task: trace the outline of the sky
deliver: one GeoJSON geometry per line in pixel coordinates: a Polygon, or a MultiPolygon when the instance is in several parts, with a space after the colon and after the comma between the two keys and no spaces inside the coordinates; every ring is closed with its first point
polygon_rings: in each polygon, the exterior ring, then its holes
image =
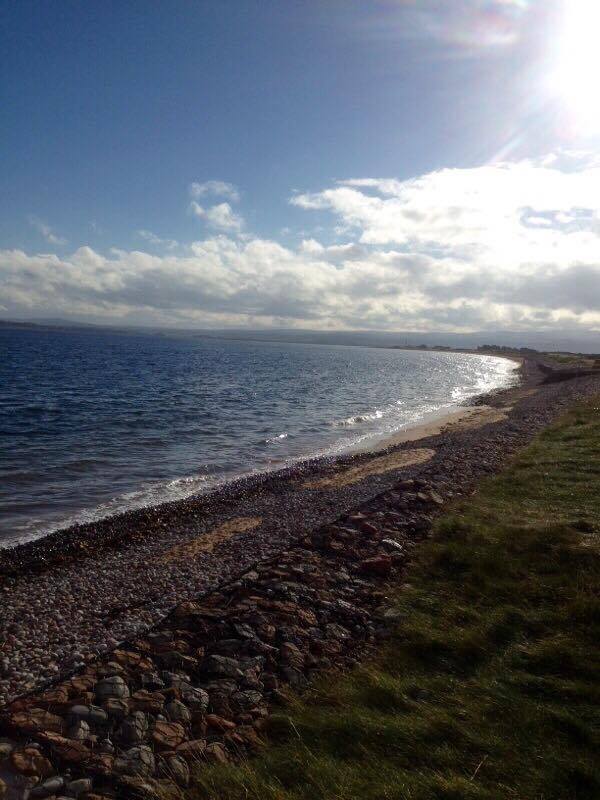
{"type": "Polygon", "coordinates": [[[103,2],[5,0],[0,11],[0,85],[2,108],[0,163],[0,317],[8,319],[64,318],[111,324],[211,328],[237,327],[423,331],[521,330],[600,331],[600,95],[594,85],[600,66],[596,37],[600,24],[600,4],[591,0],[200,0],[103,2]]]}

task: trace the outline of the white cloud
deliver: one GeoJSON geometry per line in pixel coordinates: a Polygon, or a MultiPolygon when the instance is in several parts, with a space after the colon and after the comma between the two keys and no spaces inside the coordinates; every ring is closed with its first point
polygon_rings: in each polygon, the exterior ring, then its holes
{"type": "Polygon", "coordinates": [[[32,215],[28,219],[30,225],[38,231],[49,244],[58,245],[58,246],[67,244],[68,240],[54,233],[51,227],[42,220],[32,215]]]}
{"type": "Polygon", "coordinates": [[[44,315],[79,314],[147,323],[201,325],[280,325],[319,328],[366,328],[395,330],[552,329],[573,328],[600,329],[600,166],[593,158],[562,156],[558,158],[439,171],[407,181],[371,178],[346,180],[317,192],[294,195],[291,202],[298,207],[319,212],[319,223],[330,217],[329,234],[307,236],[297,247],[240,233],[243,223],[226,202],[205,209],[193,200],[193,212],[223,233],[194,242],[176,252],[111,251],[107,256],[83,246],[68,256],[29,254],[20,250],[0,251],[0,304],[11,313],[44,315]],[[353,233],[340,241],[331,233],[337,228],[353,233]]]}
{"type": "Polygon", "coordinates": [[[224,202],[206,209],[193,200],[190,205],[191,212],[198,218],[205,219],[210,226],[217,229],[232,232],[241,232],[244,226],[244,221],[242,217],[234,212],[229,203],[224,202]]]}
{"type": "Polygon", "coordinates": [[[190,184],[189,190],[192,197],[199,198],[209,195],[220,197],[225,197],[229,199],[233,202],[239,202],[240,198],[239,190],[232,184],[224,181],[216,180],[210,180],[203,182],[194,182],[190,184]]]}
{"type": "Polygon", "coordinates": [[[136,231],[136,235],[150,244],[159,247],[164,247],[169,250],[176,249],[179,245],[178,241],[171,239],[166,239],[159,237],[151,231],[144,229],[140,229],[136,231]]]}

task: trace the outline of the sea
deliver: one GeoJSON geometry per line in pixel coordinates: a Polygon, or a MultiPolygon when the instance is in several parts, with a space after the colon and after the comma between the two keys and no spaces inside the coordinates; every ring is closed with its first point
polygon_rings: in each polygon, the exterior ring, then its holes
{"type": "Polygon", "coordinates": [[[361,347],[228,340],[202,336],[154,335],[80,329],[62,330],[0,329],[0,548],[30,540],[76,523],[86,523],[127,510],[190,497],[243,476],[278,469],[311,457],[336,455],[424,421],[490,390],[516,383],[514,362],[484,355],[361,347]]]}

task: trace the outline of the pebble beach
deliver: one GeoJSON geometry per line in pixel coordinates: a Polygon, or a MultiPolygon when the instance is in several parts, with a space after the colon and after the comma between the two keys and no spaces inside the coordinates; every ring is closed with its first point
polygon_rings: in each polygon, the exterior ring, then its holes
{"type": "Polygon", "coordinates": [[[137,782],[172,773],[177,784],[185,785],[188,759],[200,751],[212,760],[225,760],[252,751],[261,723],[283,686],[303,687],[316,671],[349,664],[369,650],[388,625],[382,586],[389,576],[405,569],[414,548],[427,533],[434,518],[453,498],[473,491],[479,479],[496,471],[569,405],[600,390],[600,374],[550,374],[546,365],[528,357],[521,365],[519,386],[477,398],[469,414],[438,421],[437,426],[380,446],[375,451],[305,462],[280,472],[244,479],[205,496],[135,512],[53,534],[44,539],[0,552],[0,699],[5,747],[20,754],[2,779],[14,797],[21,797],[24,784],[41,790],[41,780],[96,780],[105,796],[127,796],[137,782]],[[22,755],[23,742],[32,739],[44,769],[30,772],[37,753],[22,755]]]}

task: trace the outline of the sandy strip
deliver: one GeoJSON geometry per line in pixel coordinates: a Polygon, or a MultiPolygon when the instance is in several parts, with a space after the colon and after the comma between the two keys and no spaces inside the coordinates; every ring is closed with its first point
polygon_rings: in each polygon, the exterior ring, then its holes
{"type": "Polygon", "coordinates": [[[342,470],[331,476],[309,481],[303,483],[301,488],[314,489],[335,489],[357,483],[370,475],[376,475],[404,467],[423,463],[431,459],[435,454],[435,450],[423,448],[398,452],[375,458],[361,465],[342,470]]]}
{"type": "Polygon", "coordinates": [[[378,452],[394,446],[408,442],[416,441],[443,433],[470,430],[476,429],[485,425],[505,420],[513,407],[504,407],[496,408],[489,406],[476,406],[460,407],[450,412],[443,413],[421,424],[404,429],[390,435],[379,438],[374,441],[372,439],[361,442],[352,451],[357,452],[378,452]]]}
{"type": "Polygon", "coordinates": [[[263,520],[258,517],[237,517],[205,533],[189,542],[170,549],[159,558],[159,562],[166,563],[190,559],[201,553],[212,553],[216,546],[228,540],[233,536],[257,528],[263,520]]]}

